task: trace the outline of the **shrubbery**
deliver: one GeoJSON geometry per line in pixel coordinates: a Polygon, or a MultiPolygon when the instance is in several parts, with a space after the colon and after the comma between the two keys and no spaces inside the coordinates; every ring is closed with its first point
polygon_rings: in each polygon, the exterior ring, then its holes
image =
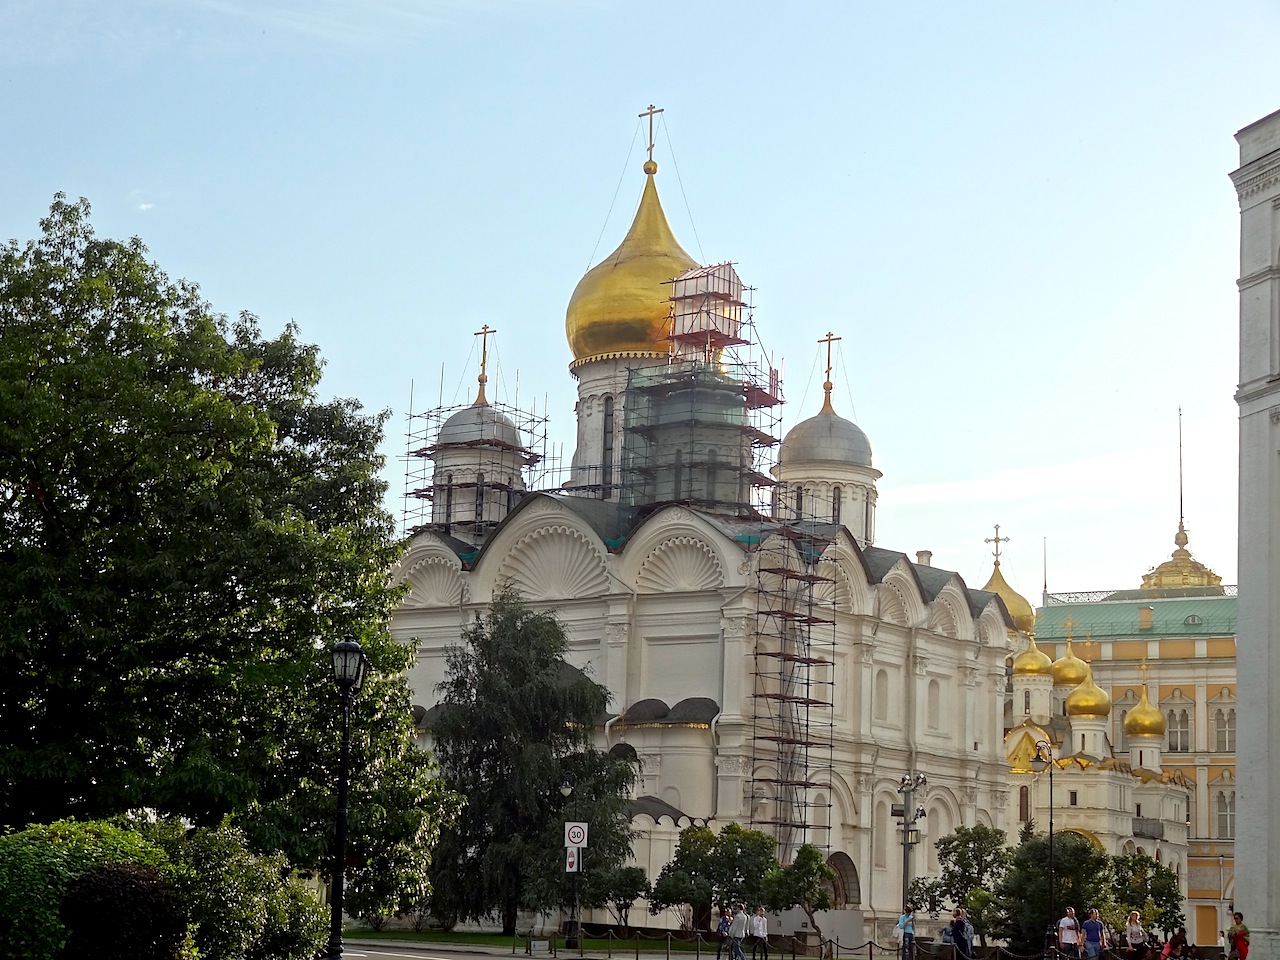
{"type": "Polygon", "coordinates": [[[198,956],[203,960],[309,960],[324,943],[325,912],[314,895],[290,877],[283,857],[264,857],[249,852],[242,834],[231,827],[188,829],[176,820],[151,823],[59,821],[0,838],[0,956],[17,960],[74,960],[79,957],[178,960],[198,956]]]}

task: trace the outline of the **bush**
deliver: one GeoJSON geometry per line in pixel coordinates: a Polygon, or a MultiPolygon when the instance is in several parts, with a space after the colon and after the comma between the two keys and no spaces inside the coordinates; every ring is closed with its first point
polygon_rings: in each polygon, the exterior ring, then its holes
{"type": "Polygon", "coordinates": [[[0,837],[0,956],[28,960],[54,960],[63,948],[68,934],[60,916],[64,897],[74,881],[92,869],[111,863],[132,863],[152,868],[163,877],[169,866],[164,852],[132,831],[106,821],[84,823],[66,820],[46,825],[32,826],[22,832],[0,837]]]}
{"type": "Polygon", "coordinates": [[[249,851],[242,831],[229,826],[186,830],[174,820],[143,826],[145,834],[162,847],[179,870],[175,884],[186,906],[189,921],[196,926],[195,941],[202,960],[310,960],[323,945],[327,928],[324,911],[317,898],[293,878],[283,856],[261,856],[249,851]]]}
{"type": "Polygon", "coordinates": [[[183,950],[187,929],[186,918],[170,884],[154,868],[132,863],[108,863],[91,869],[72,882],[63,896],[61,915],[68,934],[61,960],[176,960],[183,950]]]}

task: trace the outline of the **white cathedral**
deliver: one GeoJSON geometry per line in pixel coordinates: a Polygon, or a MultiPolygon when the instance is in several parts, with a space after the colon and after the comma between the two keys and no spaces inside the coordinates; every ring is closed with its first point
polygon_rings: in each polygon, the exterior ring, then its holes
{"type": "MultiPolygon", "coordinates": [[[[973,589],[956,573],[934,567],[926,550],[910,556],[875,544],[878,472],[866,434],[832,408],[829,360],[822,409],[777,440],[781,391],[776,371],[755,366],[742,282],[731,264],[698,265],[676,242],[658,199],[655,162],[648,160],[640,207],[621,245],[580,279],[565,311],[571,374],[578,380],[577,443],[568,477],[551,489],[534,490],[534,451],[516,413],[487,400],[484,362],[474,404],[438,414],[415,452],[424,468],[416,496],[426,509],[396,576],[410,588],[392,623],[393,635],[418,647],[410,679],[420,722],[436,702],[448,648],[505,583],[536,606],[554,609],[568,630],[571,662],[610,690],[612,712],[596,731],[601,749],[632,748],[642,763],[633,810],[636,860],[652,881],[673,853],[679,830],[692,823],[742,823],[774,834],[784,861],[805,841],[821,847],[839,877],[824,933],[856,944],[877,934],[881,943],[902,905],[903,857],[900,781],[923,774],[906,814],[923,807],[910,874],[937,874],[934,842],[962,824],[1017,828],[1009,803],[1012,775],[1026,770],[1024,737],[1005,738],[1011,725],[1026,719],[1033,740],[1064,737],[1052,723],[1054,681],[1038,660],[1014,682],[1032,698],[1010,721],[1009,661],[1027,648],[1030,623],[1016,624],[1006,601],[1029,605],[995,577],[987,590],[973,589]]],[[[1088,731],[1080,754],[1110,757],[1094,703],[1079,720],[1088,731]]]]}

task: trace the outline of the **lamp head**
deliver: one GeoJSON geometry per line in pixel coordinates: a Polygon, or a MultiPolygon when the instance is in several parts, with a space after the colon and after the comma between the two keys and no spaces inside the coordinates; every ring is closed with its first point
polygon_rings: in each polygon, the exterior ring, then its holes
{"type": "Polygon", "coordinates": [[[916,807],[915,816],[916,819],[920,819],[927,818],[927,813],[922,803],[916,807]]]}
{"type": "Polygon", "coordinates": [[[574,787],[566,780],[561,783],[559,790],[562,796],[566,798],[572,795],[574,787]]]}
{"type": "Polygon", "coordinates": [[[350,634],[332,648],[331,652],[334,680],[340,690],[356,692],[360,689],[367,673],[369,662],[358,642],[350,634]]]}

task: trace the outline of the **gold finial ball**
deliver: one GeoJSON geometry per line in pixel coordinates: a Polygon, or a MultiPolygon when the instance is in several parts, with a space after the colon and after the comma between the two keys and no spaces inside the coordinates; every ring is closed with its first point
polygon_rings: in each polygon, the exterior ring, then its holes
{"type": "Polygon", "coordinates": [[[657,163],[650,159],[643,164],[643,170],[645,174],[653,176],[652,175],[656,174],[658,167],[657,163]]]}

